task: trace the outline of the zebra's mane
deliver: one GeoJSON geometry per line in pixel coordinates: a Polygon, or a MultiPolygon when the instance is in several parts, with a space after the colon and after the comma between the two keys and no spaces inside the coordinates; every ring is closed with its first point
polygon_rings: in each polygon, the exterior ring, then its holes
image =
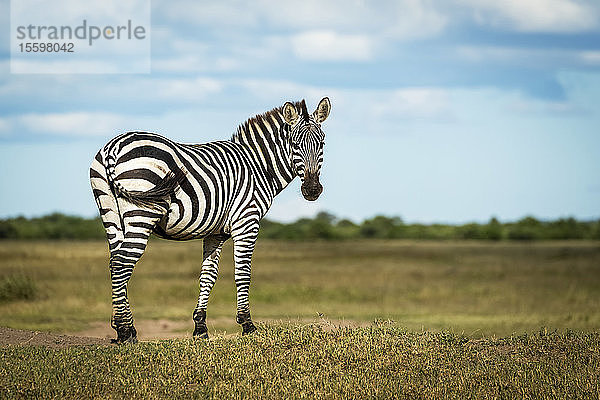
{"type": "MultiPolygon", "coordinates": [[[[246,121],[239,125],[235,133],[232,135],[231,140],[234,141],[242,137],[250,131],[250,126],[260,121],[276,119],[274,120],[281,120],[283,112],[282,111],[284,106],[283,105],[260,114],[254,116],[246,120],[246,121]]],[[[300,110],[300,116],[306,121],[308,120],[309,116],[305,100],[304,99],[300,101],[290,102],[295,106],[297,110],[300,110]]]]}

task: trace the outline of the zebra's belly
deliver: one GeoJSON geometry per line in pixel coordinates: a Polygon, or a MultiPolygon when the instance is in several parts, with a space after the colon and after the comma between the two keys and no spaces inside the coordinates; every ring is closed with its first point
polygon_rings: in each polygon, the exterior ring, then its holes
{"type": "Polygon", "coordinates": [[[218,234],[226,235],[229,234],[222,223],[217,223],[206,226],[201,226],[197,223],[193,223],[189,226],[182,229],[178,228],[176,229],[168,225],[168,221],[164,222],[159,222],[154,230],[154,234],[162,238],[172,240],[186,240],[201,239],[209,235],[218,234]]]}
{"type": "Polygon", "coordinates": [[[205,201],[199,201],[193,208],[190,204],[186,204],[179,198],[172,202],[168,214],[159,221],[154,233],[160,237],[173,240],[185,240],[200,239],[208,235],[215,234],[228,234],[229,232],[226,209],[223,205],[209,204],[205,201]]]}

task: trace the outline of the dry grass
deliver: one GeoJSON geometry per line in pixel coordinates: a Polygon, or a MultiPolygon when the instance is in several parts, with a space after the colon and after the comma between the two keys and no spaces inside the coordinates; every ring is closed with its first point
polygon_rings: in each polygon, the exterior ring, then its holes
{"type": "MultiPolygon", "coordinates": [[[[571,329],[588,331],[600,328],[600,245],[596,242],[506,243],[382,241],[316,242],[282,242],[261,240],[258,245],[253,261],[253,281],[251,289],[251,303],[254,316],[260,320],[280,319],[285,320],[312,319],[320,312],[328,318],[364,322],[390,319],[408,330],[448,330],[476,337],[537,331],[542,326],[560,330],[571,329]]],[[[100,242],[6,242],[0,242],[0,277],[20,275],[29,277],[37,291],[35,298],[0,303],[0,324],[14,328],[46,330],[61,332],[85,329],[91,322],[108,321],[111,312],[106,243],[100,242]]],[[[152,240],[131,281],[129,292],[135,318],[190,321],[197,294],[197,283],[201,262],[201,242],[181,243],[152,240]]],[[[216,331],[238,331],[234,322],[235,298],[231,247],[228,243],[223,252],[220,276],[209,302],[209,326],[216,331]]]]}

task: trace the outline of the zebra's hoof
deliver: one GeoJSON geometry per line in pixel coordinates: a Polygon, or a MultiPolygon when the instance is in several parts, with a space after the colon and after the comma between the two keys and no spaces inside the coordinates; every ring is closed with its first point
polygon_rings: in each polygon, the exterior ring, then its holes
{"type": "Polygon", "coordinates": [[[134,344],[138,343],[137,334],[136,329],[132,326],[127,326],[125,327],[119,327],[116,329],[117,333],[117,339],[110,340],[112,343],[121,344],[134,344]]]}
{"type": "Polygon", "coordinates": [[[243,323],[242,326],[242,334],[243,336],[251,334],[257,331],[257,329],[254,324],[250,321],[243,323]]]}
{"type": "Polygon", "coordinates": [[[193,337],[196,338],[203,339],[207,339],[209,338],[207,326],[204,324],[197,324],[193,333],[193,337]]]}
{"type": "Polygon", "coordinates": [[[251,316],[249,311],[245,311],[247,312],[238,312],[237,316],[236,317],[236,322],[242,326],[242,335],[247,335],[252,333],[256,331],[257,329],[253,323],[251,319],[251,316]]]}

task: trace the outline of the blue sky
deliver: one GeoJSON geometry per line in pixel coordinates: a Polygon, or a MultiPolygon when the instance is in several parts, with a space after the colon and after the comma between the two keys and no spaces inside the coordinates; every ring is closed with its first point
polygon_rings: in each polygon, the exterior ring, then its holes
{"type": "Polygon", "coordinates": [[[600,218],[600,5],[599,1],[555,0],[341,1],[260,1],[254,2],[152,1],[152,72],[148,74],[11,74],[9,65],[10,25],[9,0],[0,0],[0,217],[21,215],[36,216],[55,211],[91,217],[97,213],[88,182],[88,167],[97,149],[113,136],[126,130],[152,130],[183,142],[201,142],[228,138],[244,119],[292,100],[305,98],[312,109],[323,96],[331,97],[332,113],[323,126],[327,136],[322,180],[326,191],[315,204],[302,200],[297,181],[276,199],[268,217],[285,222],[323,210],[358,221],[378,214],[397,215],[407,221],[456,223],[487,220],[492,216],[511,221],[530,214],[543,219],[570,216],[585,219],[600,218]]]}

